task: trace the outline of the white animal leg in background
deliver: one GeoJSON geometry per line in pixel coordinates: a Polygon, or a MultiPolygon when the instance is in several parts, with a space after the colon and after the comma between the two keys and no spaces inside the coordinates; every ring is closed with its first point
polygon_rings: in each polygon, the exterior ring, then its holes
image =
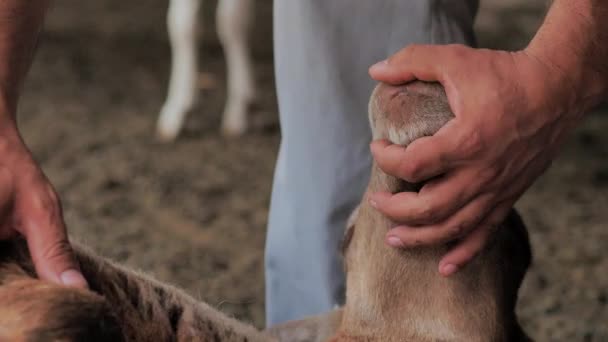
{"type": "Polygon", "coordinates": [[[255,95],[251,59],[248,45],[250,20],[252,16],[251,0],[220,0],[217,9],[217,31],[224,49],[227,65],[227,100],[222,119],[222,132],[226,135],[239,135],[245,132],[247,128],[247,110],[255,95]]]}
{"type": "Polygon", "coordinates": [[[161,110],[157,125],[157,133],[160,139],[166,141],[171,141],[177,136],[181,128],[186,114],[193,106],[197,90],[197,79],[198,75],[197,60],[197,32],[198,10],[200,6],[200,0],[171,0],[167,17],[167,22],[172,52],[172,63],[169,88],[167,98],[161,110]]]}

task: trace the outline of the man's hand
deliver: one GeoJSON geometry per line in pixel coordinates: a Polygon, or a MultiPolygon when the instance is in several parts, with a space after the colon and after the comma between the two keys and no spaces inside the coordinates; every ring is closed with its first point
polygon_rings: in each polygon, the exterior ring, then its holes
{"type": "Polygon", "coordinates": [[[18,233],[25,237],[39,278],[70,286],[86,287],[86,282],[80,273],[78,264],[74,257],[67,237],[60,203],[55,191],[35,162],[14,129],[10,129],[0,134],[0,197],[0,239],[10,238],[18,233]]]}
{"type": "Polygon", "coordinates": [[[440,264],[440,272],[445,275],[453,273],[483,248],[493,229],[500,224],[518,198],[549,165],[565,135],[578,117],[569,112],[568,84],[556,84],[555,73],[547,66],[524,51],[515,53],[474,49],[459,45],[437,46],[412,45],[370,69],[373,79],[398,85],[413,79],[440,81],[444,86],[455,118],[431,137],[418,139],[406,148],[391,144],[385,140],[372,143],[372,152],[379,166],[386,172],[413,183],[431,179],[418,193],[376,193],[371,196],[372,204],[378,209],[400,225],[388,233],[386,242],[396,247],[436,244],[462,238],[461,243],[444,257],[440,264]]]}
{"type": "Polygon", "coordinates": [[[16,123],[16,114],[19,95],[23,81],[33,58],[37,37],[41,28],[48,0],[1,0],[0,5],[0,239],[7,239],[19,232],[26,238],[36,271],[40,278],[62,284],[81,287],[86,286],[86,282],[80,272],[67,238],[60,203],[54,190],[32,157],[19,135],[16,123]]]}
{"type": "Polygon", "coordinates": [[[509,52],[474,49],[458,45],[438,46],[412,45],[370,68],[370,75],[378,81],[397,84],[414,80],[439,81],[445,88],[449,103],[455,117],[433,136],[416,140],[405,149],[383,141],[375,141],[371,147],[375,159],[383,171],[411,182],[428,181],[418,193],[376,193],[370,197],[371,204],[400,225],[387,233],[387,243],[396,247],[436,244],[454,240],[461,241],[440,260],[439,271],[446,276],[456,272],[482,250],[495,227],[500,224],[517,199],[548,167],[562,142],[587,110],[606,99],[608,92],[608,21],[608,2],[601,0],[555,0],[543,24],[527,48],[518,52],[509,52]]]}
{"type": "Polygon", "coordinates": [[[391,144],[386,141],[377,141],[372,144],[372,152],[376,161],[385,172],[413,183],[432,179],[417,193],[376,193],[371,196],[372,205],[401,225],[391,230],[387,236],[387,242],[395,247],[445,243],[452,240],[462,239],[459,245],[447,254],[440,263],[440,272],[445,275],[453,273],[483,248],[493,229],[500,224],[518,198],[549,165],[565,135],[577,120],[580,113],[572,113],[569,109],[571,84],[566,83],[559,73],[524,51],[515,53],[474,49],[459,45],[439,46],[420,46],[412,45],[370,69],[372,78],[397,85],[413,79],[441,81],[456,117],[431,137],[418,139],[406,148],[391,144]]]}

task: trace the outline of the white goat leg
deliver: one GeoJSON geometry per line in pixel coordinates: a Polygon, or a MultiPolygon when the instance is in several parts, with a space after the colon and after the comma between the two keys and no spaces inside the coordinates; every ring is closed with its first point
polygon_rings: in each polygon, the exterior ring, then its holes
{"type": "Polygon", "coordinates": [[[161,110],[157,125],[157,133],[159,138],[164,141],[172,141],[178,135],[183,123],[185,116],[194,104],[197,88],[196,82],[198,74],[197,63],[197,30],[198,10],[200,6],[200,0],[171,0],[167,17],[167,22],[172,52],[172,67],[167,98],[161,110]]]}
{"type": "Polygon", "coordinates": [[[247,128],[247,114],[248,108],[255,95],[251,60],[248,47],[248,34],[251,18],[252,8],[250,0],[220,0],[217,9],[217,29],[220,40],[223,46],[227,64],[227,100],[222,119],[222,131],[225,135],[234,136],[243,134],[247,128]]]}

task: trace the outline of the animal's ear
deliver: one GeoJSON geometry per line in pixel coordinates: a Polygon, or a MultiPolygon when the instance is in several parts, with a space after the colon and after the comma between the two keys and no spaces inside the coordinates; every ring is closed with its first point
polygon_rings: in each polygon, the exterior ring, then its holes
{"type": "Polygon", "coordinates": [[[359,210],[359,206],[357,206],[351,213],[347,221],[344,235],[341,248],[342,255],[346,255],[345,254],[352,239],[354,232],[355,224],[358,217],[359,210]]]}

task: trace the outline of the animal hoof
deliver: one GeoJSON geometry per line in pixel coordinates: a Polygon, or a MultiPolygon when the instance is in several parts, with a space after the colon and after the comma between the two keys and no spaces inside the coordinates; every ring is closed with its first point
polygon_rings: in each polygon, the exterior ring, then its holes
{"type": "Polygon", "coordinates": [[[236,137],[244,135],[246,131],[246,124],[242,123],[226,122],[222,124],[221,130],[221,134],[226,137],[236,137]]]}
{"type": "Polygon", "coordinates": [[[164,143],[168,143],[174,141],[180,133],[182,127],[183,121],[184,116],[187,111],[181,111],[162,109],[157,124],[156,132],[156,136],[159,141],[164,143]]]}
{"type": "Polygon", "coordinates": [[[223,136],[229,137],[233,137],[242,136],[247,130],[247,109],[248,105],[244,102],[237,105],[234,105],[229,102],[225,111],[223,115],[223,119],[221,127],[221,132],[223,136]]]}

